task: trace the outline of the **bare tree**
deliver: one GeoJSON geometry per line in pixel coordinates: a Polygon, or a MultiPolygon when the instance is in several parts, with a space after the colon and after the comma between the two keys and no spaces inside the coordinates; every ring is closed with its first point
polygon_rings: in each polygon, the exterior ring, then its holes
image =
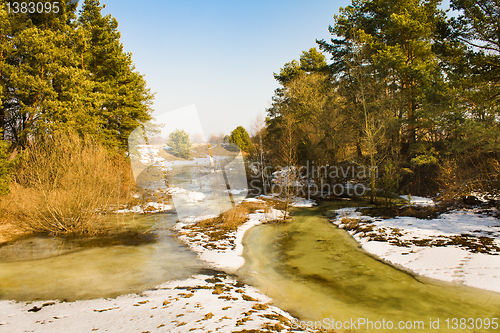
{"type": "Polygon", "coordinates": [[[192,135],[191,136],[191,141],[196,144],[202,144],[204,140],[204,138],[203,134],[198,132],[192,135]]]}
{"type": "Polygon", "coordinates": [[[208,142],[213,143],[222,143],[224,138],[224,134],[225,133],[221,132],[217,135],[213,133],[210,134],[208,142]]]}
{"type": "Polygon", "coordinates": [[[292,188],[295,188],[297,181],[297,163],[296,148],[297,146],[294,129],[294,120],[290,114],[283,114],[283,134],[280,143],[280,159],[284,167],[283,171],[284,173],[280,183],[283,188],[281,190],[281,194],[285,200],[285,212],[283,218],[284,222],[289,216],[289,212],[290,206],[293,196],[292,188]]]}
{"type": "Polygon", "coordinates": [[[260,113],[252,122],[251,127],[251,134],[253,139],[253,143],[257,157],[258,162],[259,166],[259,173],[261,178],[262,186],[264,194],[268,193],[267,192],[267,187],[268,183],[265,177],[265,156],[263,144],[263,133],[265,126],[263,118],[260,113]]]}

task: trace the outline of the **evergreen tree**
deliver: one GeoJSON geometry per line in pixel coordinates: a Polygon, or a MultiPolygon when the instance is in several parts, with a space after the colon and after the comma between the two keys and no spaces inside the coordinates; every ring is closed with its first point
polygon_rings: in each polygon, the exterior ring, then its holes
{"type": "Polygon", "coordinates": [[[239,146],[241,150],[246,151],[244,152],[249,152],[252,147],[252,145],[249,134],[248,133],[242,126],[239,126],[232,131],[228,142],[233,143],[239,146]]]}
{"type": "Polygon", "coordinates": [[[151,119],[151,105],[153,96],[147,87],[143,76],[136,72],[129,53],[124,53],[120,38],[117,20],[110,15],[102,16],[101,12],[102,8],[98,0],[85,0],[79,18],[79,22],[84,32],[90,37],[80,45],[80,50],[83,69],[88,70],[95,85],[94,90],[101,96],[100,100],[94,102],[94,108],[101,121],[100,130],[104,133],[108,144],[120,144],[125,146],[129,135],[140,123],[151,119]]]}
{"type": "Polygon", "coordinates": [[[291,128],[297,140],[298,146],[296,151],[298,162],[303,164],[307,160],[323,163],[332,162],[336,155],[335,149],[342,146],[342,140],[339,135],[341,131],[339,126],[344,120],[338,112],[338,107],[343,103],[338,100],[328,74],[324,71],[327,67],[325,57],[314,48],[302,53],[299,61],[293,61],[286,64],[281,70],[279,74],[274,74],[275,78],[281,85],[274,93],[272,106],[267,111],[269,116],[266,120],[267,127],[265,140],[268,144],[268,148],[276,163],[281,153],[279,145],[273,143],[280,142],[286,133],[287,129],[291,128]]]}
{"type": "Polygon", "coordinates": [[[190,141],[189,134],[184,130],[176,129],[175,131],[170,133],[167,143],[170,148],[172,148],[171,152],[174,155],[182,158],[186,158],[186,159],[191,157],[191,153],[190,149],[193,143],[190,141]]]}
{"type": "Polygon", "coordinates": [[[439,77],[440,71],[436,57],[432,49],[437,23],[443,20],[443,13],[437,9],[438,0],[424,1],[418,0],[404,1],[382,0],[362,1],[354,0],[350,6],[341,9],[339,15],[335,16],[335,24],[329,31],[337,38],[332,38],[331,44],[324,41],[318,41],[321,48],[331,54],[333,62],[330,67],[334,78],[342,80],[357,81],[352,75],[353,58],[361,46],[363,56],[356,67],[367,68],[374,81],[380,84],[389,100],[385,102],[394,113],[394,118],[402,121],[397,132],[404,131],[404,137],[399,139],[407,152],[410,145],[416,142],[420,124],[419,117],[425,97],[424,88],[430,82],[439,77]]]}

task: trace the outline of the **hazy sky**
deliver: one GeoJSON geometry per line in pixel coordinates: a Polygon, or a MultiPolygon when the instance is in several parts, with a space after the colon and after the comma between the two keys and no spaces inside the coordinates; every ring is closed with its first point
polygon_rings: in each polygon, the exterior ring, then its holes
{"type": "Polygon", "coordinates": [[[286,62],[299,58],[302,51],[316,46],[315,39],[329,38],[328,26],[333,23],[333,15],[337,13],[339,7],[350,5],[350,0],[333,1],[319,0],[286,1],[282,0],[252,1],[201,1],[179,0],[174,1],[100,0],[105,5],[104,14],[110,13],[118,20],[125,51],[131,52],[137,70],[144,75],[148,85],[156,95],[154,106],[155,113],[163,113],[194,104],[198,112],[205,135],[222,132],[228,134],[240,124],[249,130],[251,122],[260,114],[265,116],[265,109],[269,107],[274,90],[277,86],[273,76],[286,62]]]}

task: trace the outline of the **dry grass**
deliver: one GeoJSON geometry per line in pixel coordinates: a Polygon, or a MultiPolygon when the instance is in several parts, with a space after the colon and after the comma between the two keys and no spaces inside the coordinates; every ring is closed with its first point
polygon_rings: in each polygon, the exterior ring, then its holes
{"type": "MultiPolygon", "coordinates": [[[[6,243],[17,239],[30,234],[28,230],[22,228],[15,223],[7,219],[3,213],[0,217],[0,244],[6,243]]],[[[5,213],[7,211],[4,207],[0,201],[0,211],[5,213]]]]}
{"type": "Polygon", "coordinates": [[[244,202],[234,208],[227,211],[214,218],[201,221],[190,227],[194,230],[201,231],[209,237],[211,241],[215,241],[228,238],[228,234],[235,231],[248,220],[248,215],[255,212],[256,210],[261,209],[267,212],[270,208],[264,203],[248,202],[244,202]]]}
{"type": "Polygon", "coordinates": [[[76,135],[67,133],[47,136],[28,145],[14,172],[15,176],[10,194],[2,198],[2,206],[6,209],[3,216],[19,226],[28,230],[58,234],[92,235],[104,233],[116,227],[103,222],[106,214],[113,207],[124,202],[129,195],[132,183],[131,173],[124,159],[112,155],[97,142],[89,137],[81,139],[76,135]]]}

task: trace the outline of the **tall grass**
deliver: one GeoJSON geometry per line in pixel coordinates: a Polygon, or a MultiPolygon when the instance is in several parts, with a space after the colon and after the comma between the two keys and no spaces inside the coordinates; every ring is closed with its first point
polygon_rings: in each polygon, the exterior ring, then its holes
{"type": "Polygon", "coordinates": [[[16,221],[24,227],[32,230],[60,234],[94,235],[106,232],[113,227],[103,219],[111,208],[127,197],[131,182],[130,171],[123,158],[111,154],[95,140],[87,136],[82,139],[78,135],[69,133],[59,133],[51,135],[47,135],[29,144],[23,152],[22,158],[15,168],[15,175],[10,194],[5,198],[16,221]]]}

